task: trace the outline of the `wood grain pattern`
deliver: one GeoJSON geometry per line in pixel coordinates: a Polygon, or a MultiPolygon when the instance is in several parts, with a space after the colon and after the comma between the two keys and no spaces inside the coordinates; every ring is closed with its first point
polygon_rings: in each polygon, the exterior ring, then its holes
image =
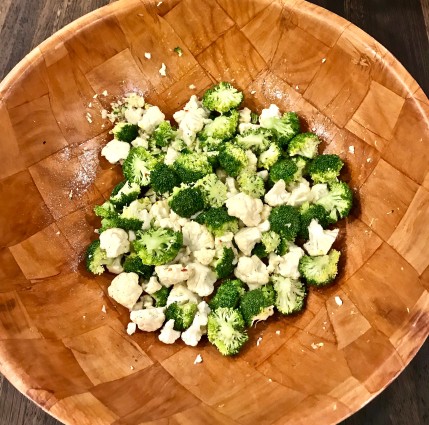
{"type": "MultiPolygon", "coordinates": [[[[153,1],[124,0],[105,12],[90,31],[82,30],[77,36],[69,26],[57,39],[46,42],[27,59],[25,75],[12,77],[0,87],[0,127],[7,136],[5,152],[14,154],[0,172],[0,200],[9,199],[0,215],[3,227],[0,262],[0,314],[0,367],[18,388],[50,412],[70,424],[116,424],[165,423],[193,423],[201,417],[212,423],[274,424],[318,422],[333,423],[354,412],[376,394],[410,361],[429,332],[428,260],[426,243],[429,177],[427,153],[428,100],[416,83],[385,49],[357,29],[301,0],[245,0],[245,9],[224,0],[206,2],[213,14],[199,12],[203,26],[194,25],[191,33],[178,16],[191,7],[197,17],[201,2],[170,0],[157,7],[153,1]],[[297,109],[333,151],[347,153],[349,144],[355,145],[355,156],[348,155],[351,184],[358,190],[362,206],[346,224],[347,266],[339,286],[311,296],[306,314],[285,321],[285,335],[276,342],[278,323],[271,323],[255,331],[251,338],[264,337],[259,355],[252,346],[238,360],[221,359],[211,346],[201,347],[204,360],[193,380],[184,372],[192,365],[196,350],[158,347],[155,339],[141,335],[129,339],[123,332],[122,313],[105,296],[106,279],[89,279],[79,263],[79,254],[91,236],[92,219],[87,207],[113,186],[116,176],[102,163],[98,164],[98,150],[105,137],[100,121],[91,126],[77,112],[108,84],[114,95],[133,87],[119,85],[124,80],[147,91],[150,100],[172,111],[178,107],[169,91],[185,99],[190,71],[202,83],[201,90],[213,79],[234,79],[247,93],[250,105],[259,108],[271,100],[285,109],[297,109]],[[150,41],[154,32],[178,39],[186,53],[182,63],[173,55],[165,60],[171,73],[163,81],[156,69],[143,61],[142,52],[150,48],[159,62],[170,46],[150,41]],[[172,407],[145,385],[147,380],[167,389],[181,402],[172,407]],[[378,181],[396,182],[402,190],[377,198],[378,181]],[[25,185],[26,199],[11,199],[10,188],[25,185]],[[41,244],[51,251],[49,264],[34,249],[41,244]],[[112,395],[125,393],[124,388],[136,395],[135,400],[112,395]],[[337,293],[345,302],[340,310],[332,300],[337,293]],[[116,340],[117,351],[105,352],[105,346],[116,340]],[[212,389],[207,383],[206,375],[218,376],[212,389]],[[322,349],[312,350],[311,342],[325,341],[322,349]],[[227,373],[242,375],[232,386],[227,373]],[[73,232],[75,223],[85,224],[80,235],[73,232]],[[339,84],[346,68],[353,77],[339,84]],[[214,13],[226,13],[224,20],[210,19],[214,13]],[[145,37],[139,26],[151,29],[151,37],[145,37]],[[35,124],[25,117],[38,110],[35,124]],[[118,363],[106,372],[103,361],[118,363]],[[308,370],[333,372],[322,377],[308,370]],[[72,188],[77,196],[70,200],[66,193],[72,188]],[[34,354],[30,365],[25,357],[29,350],[34,354]],[[109,306],[107,315],[101,314],[102,303],[109,306]],[[387,277],[379,274],[390,263],[387,277]],[[122,67],[124,56],[133,66],[122,67]],[[114,43],[101,43],[104,38],[114,38],[114,43]],[[263,30],[270,21],[270,35],[263,30]],[[67,70],[59,81],[58,71],[67,70]]],[[[39,30],[22,32],[2,52],[0,64],[3,73],[14,65],[22,51],[18,46],[34,46],[74,17],[102,5],[108,1],[78,2],[35,0],[29,24],[39,30]],[[37,25],[45,19],[49,25],[37,25]]],[[[403,423],[398,415],[404,388],[394,384],[382,396],[390,399],[388,412],[382,397],[344,423],[403,423]]],[[[11,425],[33,422],[49,425],[57,423],[28,404],[16,412],[11,388],[0,378],[0,423],[11,425]]],[[[343,2],[318,1],[367,28],[387,23],[380,4],[347,0],[343,2]]],[[[410,39],[417,48],[401,52],[425,90],[428,86],[427,68],[417,55],[428,50],[428,40],[414,31],[410,39]]],[[[406,17],[400,23],[402,30],[409,23],[422,27],[428,3],[410,0],[388,4],[406,17]]],[[[6,0],[0,7],[1,35],[24,18],[26,11],[6,0]]],[[[406,423],[421,424],[428,422],[428,407],[417,397],[409,401],[406,423]]],[[[427,389],[422,373],[409,367],[401,378],[416,395],[427,389]]],[[[427,344],[413,363],[427,374],[427,344]]],[[[400,40],[400,30],[386,41],[400,40]]]]}

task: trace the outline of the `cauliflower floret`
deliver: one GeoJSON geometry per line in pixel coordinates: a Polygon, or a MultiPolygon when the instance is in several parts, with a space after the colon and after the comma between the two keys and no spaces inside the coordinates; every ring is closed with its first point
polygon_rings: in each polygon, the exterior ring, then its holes
{"type": "Polygon", "coordinates": [[[138,123],[139,127],[143,129],[147,134],[151,134],[164,120],[165,116],[159,108],[158,106],[150,106],[145,112],[142,118],[138,123]]]}
{"type": "Polygon", "coordinates": [[[184,225],[182,229],[183,239],[183,244],[189,247],[191,251],[197,251],[205,248],[210,249],[214,249],[214,240],[212,235],[205,226],[195,222],[189,221],[184,225]]]}
{"type": "Polygon", "coordinates": [[[212,262],[214,258],[216,253],[216,249],[203,249],[201,250],[195,251],[194,250],[193,255],[196,260],[203,265],[207,266],[208,265],[212,262]]]}
{"type": "Polygon", "coordinates": [[[230,198],[235,195],[239,193],[238,188],[237,190],[236,180],[232,177],[226,177],[225,182],[227,189],[227,198],[230,198]]]}
{"type": "Polygon", "coordinates": [[[128,237],[130,242],[132,242],[136,240],[137,239],[136,234],[133,230],[129,230],[128,233],[128,237]]]}
{"type": "Polygon", "coordinates": [[[250,150],[246,150],[245,152],[248,159],[248,165],[247,165],[246,169],[251,172],[256,172],[258,159],[257,158],[255,154],[250,150]]]}
{"type": "Polygon", "coordinates": [[[208,315],[211,311],[208,305],[204,300],[198,306],[198,311],[196,314],[192,324],[187,330],[182,333],[181,337],[185,344],[191,346],[196,346],[201,339],[202,335],[204,335],[207,331],[208,315]]]}
{"type": "Polygon", "coordinates": [[[242,123],[251,123],[251,110],[248,108],[246,107],[240,110],[239,111],[239,122],[242,123]]]}
{"type": "Polygon", "coordinates": [[[226,206],[228,210],[228,214],[231,216],[236,217],[243,221],[246,226],[253,227],[258,225],[261,221],[261,213],[263,208],[263,204],[261,200],[253,198],[248,195],[243,193],[240,193],[230,198],[226,201],[226,206]]]}
{"type": "Polygon", "coordinates": [[[269,220],[265,220],[258,225],[258,229],[262,232],[268,232],[270,229],[270,224],[269,220]]]}
{"type": "Polygon", "coordinates": [[[132,218],[139,220],[143,222],[149,222],[150,225],[150,219],[149,213],[146,208],[139,200],[132,201],[128,206],[124,206],[122,213],[123,218],[133,219],[132,218]]]}
{"type": "Polygon", "coordinates": [[[118,228],[112,228],[106,230],[100,234],[100,247],[105,250],[108,258],[115,258],[130,251],[130,243],[128,238],[128,234],[125,230],[118,228]]]}
{"type": "Polygon", "coordinates": [[[190,262],[191,250],[188,248],[190,247],[182,247],[179,251],[177,255],[171,263],[173,264],[177,264],[180,263],[185,265],[189,263],[190,262]]]}
{"type": "Polygon", "coordinates": [[[269,177],[269,173],[268,170],[260,170],[262,171],[258,171],[256,174],[266,182],[267,181],[269,177]]]}
{"type": "Polygon", "coordinates": [[[126,142],[116,140],[112,140],[104,146],[100,154],[105,157],[110,164],[115,164],[122,160],[126,159],[129,153],[130,149],[130,144],[126,142]]]}
{"type": "Polygon", "coordinates": [[[160,308],[149,308],[141,310],[133,311],[130,314],[130,318],[132,322],[136,323],[139,329],[143,331],[150,332],[156,331],[161,328],[165,320],[164,308],[162,307],[160,308]]]}
{"type": "Polygon", "coordinates": [[[255,130],[261,127],[260,126],[260,125],[249,123],[240,123],[238,127],[238,130],[240,134],[242,134],[249,130],[255,130]]]}
{"type": "MultiPolygon", "coordinates": [[[[151,308],[152,307],[154,303],[154,299],[149,295],[143,295],[141,298],[142,307],[141,309],[151,308]]],[[[134,307],[133,310],[137,310],[138,309],[134,307]]]]}
{"type": "Polygon", "coordinates": [[[287,205],[294,206],[301,206],[304,202],[311,201],[312,198],[310,186],[308,180],[303,179],[291,187],[290,190],[291,190],[289,198],[287,201],[287,205]]]}
{"type": "Polygon", "coordinates": [[[151,276],[153,277],[150,277],[149,281],[144,283],[143,284],[142,286],[144,291],[149,294],[153,294],[158,291],[162,288],[162,286],[159,282],[156,276],[151,276]]]}
{"type": "Polygon", "coordinates": [[[173,211],[171,211],[170,214],[170,220],[174,222],[179,224],[181,227],[186,226],[184,225],[192,220],[190,220],[188,219],[180,216],[173,211]]]}
{"type": "Polygon", "coordinates": [[[329,192],[327,184],[315,184],[311,189],[311,202],[316,202],[323,197],[327,195],[328,195],[329,192]]]}
{"type": "Polygon", "coordinates": [[[216,172],[217,177],[224,183],[225,183],[228,176],[228,175],[225,170],[221,168],[217,168],[215,174],[216,172]]]}
{"type": "Polygon", "coordinates": [[[107,265],[107,268],[109,272],[115,274],[119,274],[123,272],[124,270],[122,266],[122,260],[123,256],[121,255],[114,259],[111,263],[107,265]]]}
{"type": "Polygon", "coordinates": [[[222,245],[225,245],[229,247],[232,246],[232,242],[234,238],[234,233],[230,232],[228,232],[220,236],[215,238],[215,246],[218,247],[222,245]]]}
{"type": "Polygon", "coordinates": [[[329,252],[339,233],[339,229],[331,230],[324,230],[317,220],[313,219],[308,227],[309,235],[309,241],[303,245],[306,250],[310,256],[316,256],[325,255],[329,252]]]}
{"type": "Polygon", "coordinates": [[[137,108],[142,108],[145,106],[145,102],[144,97],[134,92],[126,93],[126,97],[125,101],[128,107],[137,108]]]}
{"type": "Polygon", "coordinates": [[[262,128],[266,126],[266,120],[268,120],[271,118],[281,118],[281,114],[279,108],[275,104],[271,104],[268,109],[263,109],[261,113],[259,121],[262,128]]]}
{"type": "Polygon", "coordinates": [[[261,231],[256,227],[247,227],[249,228],[244,228],[238,231],[235,235],[234,239],[237,246],[246,256],[250,256],[253,249],[256,244],[261,241],[261,231]]]}
{"type": "Polygon", "coordinates": [[[190,278],[192,273],[189,267],[185,267],[180,264],[174,264],[170,265],[163,265],[155,267],[155,272],[158,277],[160,283],[164,286],[169,287],[185,281],[190,278]]]}
{"type": "Polygon", "coordinates": [[[137,328],[137,325],[135,323],[132,322],[128,323],[126,333],[131,336],[132,335],[136,332],[137,328]]]}
{"type": "Polygon", "coordinates": [[[146,149],[148,149],[149,145],[148,140],[149,140],[149,136],[146,134],[145,134],[140,137],[138,137],[130,143],[134,147],[142,147],[146,149]]]}
{"type": "Polygon", "coordinates": [[[286,183],[282,179],[277,182],[274,185],[265,195],[264,199],[267,204],[272,207],[283,205],[287,203],[290,197],[290,193],[286,189],[286,183]]]}
{"type": "Polygon", "coordinates": [[[160,333],[159,337],[158,337],[160,341],[166,344],[172,344],[180,337],[181,333],[182,332],[174,330],[174,320],[170,318],[165,324],[160,333]]]}
{"type": "Polygon", "coordinates": [[[162,219],[166,219],[169,218],[170,212],[170,208],[167,200],[161,200],[163,201],[158,201],[153,204],[150,210],[150,220],[154,219],[158,221],[162,219]]]}
{"type": "Polygon", "coordinates": [[[263,262],[255,255],[251,257],[241,257],[239,258],[237,266],[234,271],[235,276],[247,284],[250,290],[256,289],[261,286],[267,284],[269,281],[269,274],[267,268],[263,262]]]}
{"type": "Polygon", "coordinates": [[[171,220],[170,216],[169,218],[165,218],[158,220],[158,223],[159,227],[164,228],[168,228],[172,229],[177,232],[180,232],[181,228],[178,222],[176,221],[171,220]]]}
{"type": "Polygon", "coordinates": [[[176,302],[180,304],[184,304],[185,303],[190,302],[198,304],[201,302],[201,298],[193,292],[188,289],[184,284],[177,284],[171,290],[167,300],[167,307],[171,304],[176,302]]]}
{"type": "Polygon", "coordinates": [[[203,265],[197,262],[189,263],[188,267],[191,271],[191,277],[187,281],[187,285],[190,290],[196,293],[201,297],[210,295],[214,290],[214,284],[217,280],[217,276],[215,272],[209,267],[203,265]]]}
{"type": "Polygon", "coordinates": [[[172,165],[179,156],[180,156],[180,152],[179,152],[173,148],[174,147],[169,146],[166,153],[164,160],[164,163],[167,165],[172,165]]]}
{"type": "Polygon", "coordinates": [[[112,298],[117,302],[130,310],[131,310],[136,303],[139,299],[143,291],[139,283],[139,276],[135,273],[121,273],[113,279],[108,289],[108,295],[112,298]]]}
{"type": "Polygon", "coordinates": [[[290,242],[288,252],[283,256],[279,256],[273,253],[270,254],[269,259],[268,271],[271,273],[275,273],[292,279],[299,279],[300,275],[298,268],[299,262],[301,258],[304,254],[304,251],[299,247],[291,243],[290,242]]]}
{"type": "Polygon", "coordinates": [[[134,108],[130,107],[130,108],[125,109],[124,115],[127,122],[134,125],[137,125],[138,123],[142,118],[144,110],[141,108],[134,108]]]}

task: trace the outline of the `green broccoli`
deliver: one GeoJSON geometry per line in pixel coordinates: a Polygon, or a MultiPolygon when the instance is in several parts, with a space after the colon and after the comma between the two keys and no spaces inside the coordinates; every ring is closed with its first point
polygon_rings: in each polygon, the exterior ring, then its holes
{"type": "Polygon", "coordinates": [[[120,216],[121,218],[126,219],[136,219],[141,221],[143,211],[149,211],[152,205],[152,202],[149,197],[145,197],[140,199],[135,200],[128,205],[124,207],[120,216]]]}
{"type": "Polygon", "coordinates": [[[274,134],[280,146],[286,146],[288,142],[296,136],[300,131],[300,123],[299,118],[297,114],[293,112],[286,112],[281,118],[275,117],[264,119],[261,123],[262,127],[270,129],[274,134]]]}
{"type": "Polygon", "coordinates": [[[163,194],[171,192],[174,188],[180,185],[180,178],[173,169],[173,168],[163,163],[157,163],[150,175],[151,181],[151,185],[154,191],[158,194],[163,194]]]}
{"type": "Polygon", "coordinates": [[[251,123],[254,124],[258,124],[259,122],[259,115],[257,113],[253,112],[251,112],[251,123]]]}
{"type": "Polygon", "coordinates": [[[227,198],[227,187],[220,180],[215,174],[208,174],[201,179],[196,182],[195,187],[200,189],[203,196],[205,207],[221,207],[225,202],[227,198]]]}
{"type": "MultiPolygon", "coordinates": [[[[218,139],[212,137],[208,137],[205,139],[198,139],[200,148],[205,152],[218,152],[221,148],[224,142],[224,140],[218,139]]],[[[214,166],[213,163],[212,166],[214,166]]]]}
{"type": "Polygon", "coordinates": [[[202,102],[204,107],[211,111],[216,111],[221,113],[225,113],[231,110],[236,108],[240,105],[244,98],[243,93],[239,91],[235,88],[229,83],[225,82],[221,82],[206,91],[203,96],[202,102]]]}
{"type": "Polygon", "coordinates": [[[210,313],[208,317],[208,338],[211,343],[216,346],[222,355],[236,355],[240,351],[242,347],[248,340],[248,336],[245,327],[244,321],[240,311],[229,308],[220,307],[210,313]]]}
{"type": "Polygon", "coordinates": [[[283,314],[286,315],[292,314],[300,311],[304,308],[304,304],[306,293],[306,289],[304,284],[298,280],[295,280],[290,278],[286,278],[280,275],[274,275],[270,277],[276,294],[275,305],[278,311],[283,314]]]}
{"type": "Polygon", "coordinates": [[[111,193],[110,198],[110,203],[114,205],[117,208],[121,208],[128,205],[139,197],[141,190],[140,186],[136,183],[131,182],[127,181],[123,181],[114,187],[111,193]]]}
{"type": "Polygon", "coordinates": [[[96,275],[100,275],[104,273],[105,269],[104,265],[108,265],[111,261],[111,259],[108,259],[105,250],[101,249],[99,240],[94,240],[88,247],[86,253],[86,267],[88,271],[96,275]]]}
{"type": "Polygon", "coordinates": [[[153,299],[154,298],[156,307],[165,307],[167,303],[167,300],[171,290],[171,288],[168,288],[164,286],[156,292],[152,294],[153,299]]]}
{"type": "Polygon", "coordinates": [[[270,130],[262,128],[252,129],[248,130],[242,134],[236,136],[235,141],[236,144],[245,150],[249,149],[258,154],[259,154],[267,150],[271,143],[272,139],[272,134],[270,130]]]}
{"type": "Polygon", "coordinates": [[[178,54],[179,57],[183,56],[183,51],[181,47],[178,46],[174,48],[173,51],[178,54]]]}
{"type": "Polygon", "coordinates": [[[252,326],[255,321],[261,321],[266,319],[273,314],[274,310],[273,310],[275,302],[275,293],[272,285],[269,284],[247,292],[242,297],[240,303],[240,310],[247,326],[252,326]]]}
{"type": "Polygon", "coordinates": [[[140,186],[147,186],[150,182],[150,174],[156,165],[160,160],[142,147],[134,147],[136,148],[131,148],[128,156],[124,162],[123,167],[123,171],[124,175],[130,182],[138,184],[140,186]]]}
{"type": "Polygon", "coordinates": [[[286,183],[290,183],[296,180],[301,176],[299,172],[298,167],[295,162],[290,159],[281,159],[272,166],[270,170],[270,177],[271,181],[275,183],[282,179],[286,183]]]}
{"type": "Polygon", "coordinates": [[[273,231],[279,234],[283,238],[290,241],[294,241],[297,235],[300,228],[300,215],[297,209],[291,206],[282,205],[272,209],[269,216],[270,228],[273,231]]]}
{"type": "Polygon", "coordinates": [[[107,201],[102,204],[103,205],[98,205],[94,207],[94,212],[98,217],[107,218],[113,216],[117,214],[115,207],[111,202],[107,201]]]}
{"type": "Polygon", "coordinates": [[[328,194],[327,194],[316,201],[316,204],[323,206],[328,213],[329,219],[331,223],[335,223],[340,219],[344,218],[349,215],[353,202],[353,192],[347,184],[343,182],[333,182],[329,184],[329,190],[328,194]]]}
{"type": "Polygon", "coordinates": [[[278,255],[280,256],[284,256],[289,250],[289,245],[290,243],[286,238],[282,237],[281,236],[279,245],[277,247],[274,252],[278,255]]]}
{"type": "Polygon", "coordinates": [[[290,158],[296,165],[298,169],[295,180],[299,180],[302,177],[306,176],[307,172],[308,164],[310,160],[301,156],[298,155],[291,158],[290,158]]]}
{"type": "Polygon", "coordinates": [[[213,310],[220,308],[230,308],[234,309],[237,308],[241,297],[245,292],[244,283],[237,279],[232,280],[232,279],[224,282],[218,287],[216,293],[212,298],[209,303],[209,307],[213,310]]]}
{"type": "Polygon", "coordinates": [[[141,230],[143,223],[139,219],[131,218],[124,218],[120,215],[116,214],[117,215],[112,215],[101,220],[101,227],[99,230],[100,233],[112,228],[120,228],[127,231],[131,230],[133,231],[137,231],[141,230]]]}
{"type": "Polygon", "coordinates": [[[300,238],[308,240],[309,237],[308,232],[308,227],[313,219],[316,219],[320,225],[324,228],[328,226],[330,222],[327,211],[321,205],[315,204],[309,204],[308,202],[303,204],[300,208],[300,229],[298,235],[300,238]]]}
{"type": "Polygon", "coordinates": [[[314,183],[327,183],[337,179],[344,164],[338,155],[330,154],[317,156],[310,164],[309,169],[309,173],[314,183]]]}
{"type": "Polygon", "coordinates": [[[197,153],[183,153],[174,161],[173,168],[180,178],[182,182],[187,183],[192,183],[213,172],[213,168],[208,159],[207,154],[197,153]]]}
{"type": "Polygon", "coordinates": [[[222,115],[217,117],[212,121],[205,125],[205,126],[198,136],[201,140],[205,140],[209,138],[214,139],[218,139],[224,141],[228,140],[234,137],[237,129],[239,119],[239,115],[238,111],[234,110],[227,115],[222,115]]]}
{"type": "Polygon", "coordinates": [[[312,257],[305,255],[300,259],[298,270],[309,285],[319,286],[325,286],[333,282],[338,272],[338,264],[341,253],[338,251],[333,249],[326,255],[312,257]]]}
{"type": "Polygon", "coordinates": [[[188,302],[184,304],[180,304],[175,302],[168,306],[165,312],[166,321],[170,320],[174,320],[174,329],[177,331],[184,331],[190,327],[192,323],[197,312],[198,308],[197,304],[192,302],[188,302]]]}
{"type": "Polygon", "coordinates": [[[317,155],[318,151],[318,145],[320,144],[320,140],[316,134],[312,133],[302,133],[294,137],[290,142],[288,146],[288,152],[290,156],[294,156],[299,155],[308,158],[312,159],[317,155]]]}
{"type": "Polygon", "coordinates": [[[265,232],[261,234],[261,242],[255,245],[254,249],[252,251],[252,255],[256,255],[261,258],[267,257],[271,252],[275,252],[278,248],[281,242],[281,238],[276,232],[272,231],[265,232]]]}
{"type": "Polygon", "coordinates": [[[142,260],[136,253],[132,253],[126,257],[123,266],[124,272],[130,273],[133,272],[137,274],[145,279],[149,279],[152,275],[154,270],[154,266],[150,265],[143,264],[142,260]]]}
{"type": "Polygon", "coordinates": [[[163,121],[154,131],[151,136],[149,142],[154,145],[158,147],[165,147],[169,145],[176,137],[177,132],[171,125],[169,121],[163,121]]]}
{"type": "Polygon", "coordinates": [[[185,218],[189,218],[200,211],[204,210],[204,200],[202,192],[199,188],[181,187],[179,188],[175,188],[171,197],[169,201],[169,206],[174,212],[180,216],[185,218]]]}
{"type": "Polygon", "coordinates": [[[227,247],[223,247],[218,256],[218,259],[214,262],[213,266],[218,278],[220,279],[225,278],[232,274],[234,267],[233,263],[235,259],[235,255],[232,248],[227,247]]]}
{"type": "Polygon", "coordinates": [[[281,156],[282,152],[280,147],[275,143],[272,143],[266,151],[262,152],[258,159],[258,167],[260,168],[269,169],[278,161],[281,156]]]}
{"type": "Polygon", "coordinates": [[[222,207],[223,208],[212,208],[200,214],[196,217],[195,221],[206,226],[211,233],[218,237],[222,236],[228,232],[236,233],[239,229],[238,224],[238,219],[234,217],[228,215],[227,209],[222,207]]]}
{"type": "Polygon", "coordinates": [[[265,184],[263,179],[255,173],[249,172],[243,172],[238,176],[237,181],[239,188],[240,192],[242,192],[254,198],[259,198],[265,195],[265,184]]]}
{"type": "Polygon", "coordinates": [[[117,124],[116,124],[112,131],[113,134],[115,139],[126,142],[130,143],[136,139],[139,135],[139,129],[138,125],[130,124],[125,122],[121,122],[117,124]]]}
{"type": "Polygon", "coordinates": [[[235,177],[248,166],[249,160],[247,156],[245,151],[241,148],[232,143],[225,143],[221,148],[219,155],[219,161],[221,166],[230,176],[235,177]]]}
{"type": "Polygon", "coordinates": [[[260,243],[256,243],[251,253],[252,256],[255,255],[260,258],[264,258],[268,257],[268,254],[265,248],[264,244],[260,243]]]}
{"type": "Polygon", "coordinates": [[[162,265],[174,260],[183,244],[183,236],[181,232],[176,232],[171,229],[155,228],[151,228],[145,231],[141,231],[137,232],[137,238],[133,243],[134,250],[142,260],[143,264],[150,265],[162,265]]]}

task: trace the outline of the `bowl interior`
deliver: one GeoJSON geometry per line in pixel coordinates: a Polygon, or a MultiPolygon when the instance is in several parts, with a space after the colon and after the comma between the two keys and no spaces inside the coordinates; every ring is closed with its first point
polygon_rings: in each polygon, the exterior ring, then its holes
{"type": "Polygon", "coordinates": [[[1,168],[0,173],[0,368],[16,387],[66,424],[178,424],[196,423],[225,424],[278,424],[335,423],[359,409],[380,391],[407,365],[429,333],[429,239],[429,199],[428,100],[418,85],[389,52],[362,31],[329,12],[299,0],[169,0],[161,2],[132,0],[115,3],[73,23],[34,50],[0,85],[1,168]],[[258,324],[251,332],[251,342],[238,358],[224,358],[207,343],[193,349],[182,344],[162,345],[153,334],[136,334],[130,337],[123,331],[128,321],[127,311],[106,297],[111,276],[92,277],[83,269],[82,254],[98,224],[91,207],[107,198],[114,184],[122,180],[119,170],[100,157],[100,149],[109,137],[110,124],[101,118],[101,110],[122,94],[136,90],[171,116],[193,94],[202,94],[211,84],[220,80],[231,81],[246,93],[246,105],[259,111],[270,102],[299,113],[305,127],[321,136],[325,152],[339,153],[347,163],[346,175],[358,198],[352,215],[341,224],[342,267],[338,285],[322,290],[311,290],[304,314],[258,324]],[[178,45],[185,51],[181,58],[172,50],[178,45]],[[158,74],[163,62],[167,67],[167,77],[158,74]],[[203,356],[203,363],[194,366],[196,354],[203,356]],[[334,296],[339,296],[344,303],[339,307],[334,296]]]}

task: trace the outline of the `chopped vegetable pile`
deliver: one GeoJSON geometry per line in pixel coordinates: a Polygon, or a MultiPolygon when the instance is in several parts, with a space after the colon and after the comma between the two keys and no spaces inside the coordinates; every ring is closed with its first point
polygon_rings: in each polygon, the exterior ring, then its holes
{"type": "Polygon", "coordinates": [[[180,338],[188,345],[196,346],[204,335],[224,355],[236,355],[248,340],[247,328],[276,314],[291,315],[303,310],[309,286],[322,287],[332,283],[337,276],[340,252],[332,248],[340,230],[330,227],[349,214],[353,202],[352,190],[339,177],[344,164],[338,155],[318,155],[320,140],[316,134],[301,132],[300,119],[294,111],[282,113],[273,103],[259,115],[245,107],[240,109],[244,94],[228,83],[222,82],[206,91],[201,101],[193,95],[184,108],[174,114],[177,127],[165,119],[165,115],[158,107],[147,104],[142,96],[132,93],[114,105],[109,117],[115,125],[112,131],[114,138],[102,150],[102,154],[111,164],[122,164],[124,180],[114,188],[108,201],[95,207],[95,214],[101,218],[100,237],[87,248],[86,268],[96,276],[108,271],[116,275],[108,289],[109,295],[117,302],[130,310],[129,335],[139,329],[146,332],[160,331],[158,340],[170,345],[180,338]]]}

